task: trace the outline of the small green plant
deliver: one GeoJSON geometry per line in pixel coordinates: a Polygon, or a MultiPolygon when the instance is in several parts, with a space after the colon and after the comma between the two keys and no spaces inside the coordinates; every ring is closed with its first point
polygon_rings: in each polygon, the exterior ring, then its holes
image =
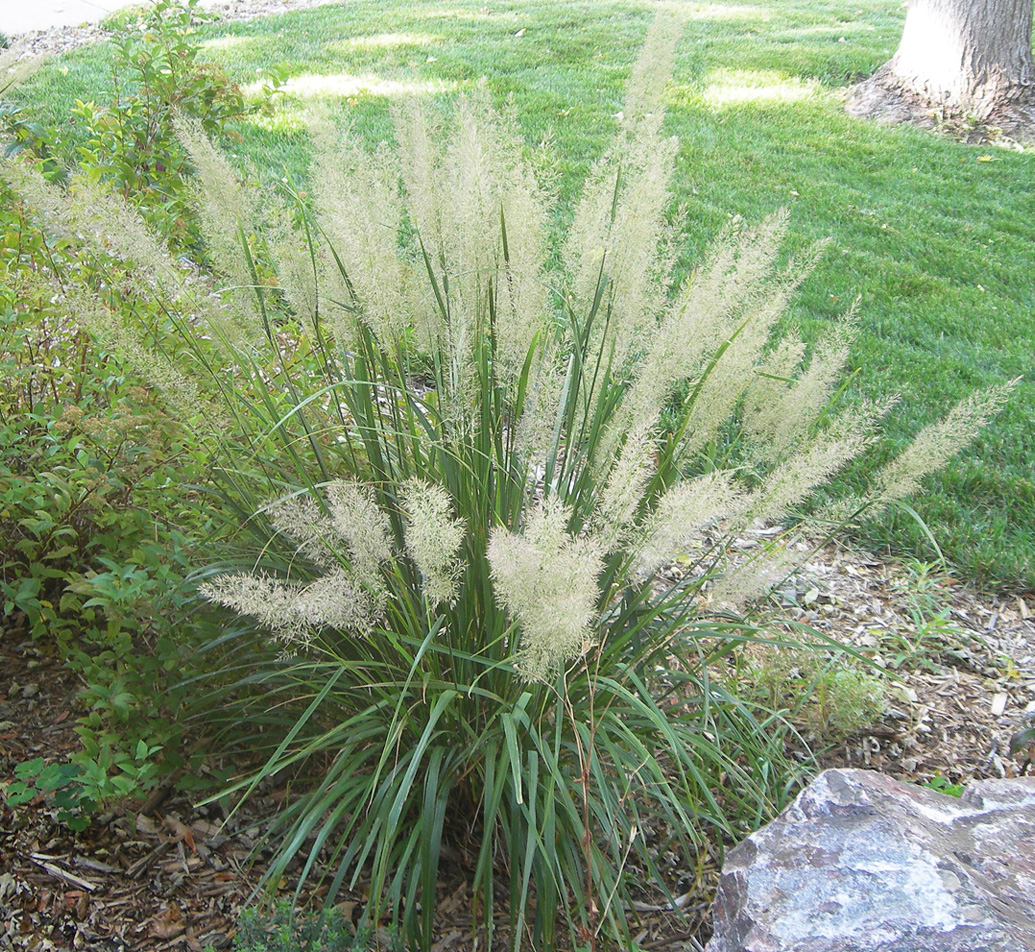
{"type": "Polygon", "coordinates": [[[1022,720],[1022,727],[1011,736],[1008,749],[1010,755],[1021,762],[1022,775],[1027,775],[1030,770],[1035,763],[1035,710],[1028,710],[1022,720]]]}
{"type": "Polygon", "coordinates": [[[837,741],[873,725],[885,710],[885,687],[881,679],[860,668],[858,663],[842,652],[831,652],[822,644],[802,647],[768,646],[755,650],[741,677],[746,691],[761,689],[761,701],[772,710],[785,711],[806,738],[820,742],[837,741]]]}
{"type": "Polygon", "coordinates": [[[956,798],[962,797],[966,785],[952,782],[939,773],[921,785],[942,794],[956,798]]]}
{"type": "Polygon", "coordinates": [[[973,636],[953,620],[951,605],[945,604],[948,594],[956,583],[951,571],[942,563],[932,563],[913,559],[903,564],[907,575],[895,585],[907,604],[908,622],[891,631],[882,632],[881,639],[884,650],[884,660],[889,668],[932,667],[941,656],[955,652],[972,640],[973,636]]]}
{"type": "Polygon", "coordinates": [[[18,764],[14,771],[15,780],[6,786],[5,797],[8,806],[13,808],[41,797],[52,797],[58,820],[77,833],[87,829],[100,805],[138,796],[147,791],[151,781],[160,774],[154,756],[163,752],[160,746],[150,746],[142,739],[131,746],[121,739],[103,749],[85,739],[83,749],[64,762],[46,764],[41,757],[18,764]]]}
{"type": "Polygon", "coordinates": [[[958,583],[953,576],[953,571],[943,561],[935,562],[926,561],[914,558],[905,560],[902,565],[906,574],[898,586],[903,593],[907,595],[914,609],[921,614],[933,614],[943,609],[946,596],[958,583]]]}
{"type": "Polygon", "coordinates": [[[61,159],[61,146],[57,130],[29,117],[15,101],[0,102],[0,123],[9,139],[4,151],[6,157],[21,155],[31,156],[38,164],[40,171],[49,182],[60,182],[66,179],[66,170],[61,159]]]}
{"type": "Polygon", "coordinates": [[[362,952],[366,947],[350,924],[346,925],[339,910],[333,909],[319,915],[302,915],[294,913],[289,903],[279,901],[269,910],[247,909],[241,914],[234,939],[234,952],[362,952]]]}
{"type": "Polygon", "coordinates": [[[81,767],[75,763],[46,764],[41,757],[17,765],[14,770],[15,780],[6,786],[5,797],[8,806],[13,808],[29,802],[39,797],[53,796],[53,805],[57,808],[57,820],[78,833],[89,826],[91,814],[96,810],[98,801],[90,795],[87,784],[83,782],[81,767]]]}

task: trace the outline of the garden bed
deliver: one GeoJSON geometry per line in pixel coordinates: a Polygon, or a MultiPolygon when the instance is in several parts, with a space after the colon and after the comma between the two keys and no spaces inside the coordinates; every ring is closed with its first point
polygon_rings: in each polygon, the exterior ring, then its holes
{"type": "MultiPolygon", "coordinates": [[[[12,810],[0,805],[0,950],[145,950],[230,948],[239,916],[257,882],[261,866],[248,867],[255,825],[277,808],[277,790],[255,799],[224,827],[219,805],[196,808],[185,795],[167,790],[149,804],[127,804],[97,818],[85,832],[74,834],[57,821],[55,806],[44,797],[12,810]]],[[[976,779],[1018,775],[1026,765],[1009,755],[1009,741],[1027,711],[1035,710],[1035,604],[1017,597],[983,597],[942,577],[934,584],[948,624],[928,634],[899,672],[902,681],[889,681],[889,710],[878,723],[819,754],[822,766],[866,767],[915,783],[965,784],[976,779]]],[[[905,567],[856,552],[827,549],[809,563],[803,576],[782,590],[780,611],[872,656],[883,632],[916,638],[916,577],[905,567]]],[[[0,783],[10,782],[16,764],[35,757],[59,763],[76,747],[77,682],[9,620],[0,640],[0,783]]],[[[718,869],[713,855],[703,869],[674,871],[695,885],[685,902],[688,924],[646,903],[628,914],[637,918],[641,949],[691,949],[708,935],[707,910],[718,869]]],[[[474,948],[468,895],[462,878],[463,856],[445,865],[437,950],[474,948]]],[[[337,900],[347,921],[362,910],[363,895],[344,893],[337,900]]]]}

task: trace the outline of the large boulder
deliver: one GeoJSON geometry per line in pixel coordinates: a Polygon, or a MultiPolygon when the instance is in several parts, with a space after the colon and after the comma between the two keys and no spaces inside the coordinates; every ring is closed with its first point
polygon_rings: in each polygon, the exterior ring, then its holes
{"type": "Polygon", "coordinates": [[[714,935],[705,952],[1035,952],[1035,778],[974,782],[959,799],[863,770],[839,769],[824,771],[775,821],[749,837],[726,857],[714,910],[714,935]]]}

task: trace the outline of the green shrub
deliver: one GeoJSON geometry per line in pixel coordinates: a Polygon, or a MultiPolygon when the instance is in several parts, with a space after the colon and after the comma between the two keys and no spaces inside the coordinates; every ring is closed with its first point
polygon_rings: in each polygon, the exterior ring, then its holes
{"type": "Polygon", "coordinates": [[[182,691],[176,687],[196,647],[178,628],[195,599],[187,578],[196,544],[191,534],[207,531],[192,499],[191,484],[203,482],[204,464],[187,428],[171,419],[140,379],[136,378],[67,311],[48,282],[55,267],[65,273],[65,293],[96,281],[98,261],[73,253],[65,239],[45,237],[24,218],[21,207],[0,183],[0,275],[0,585],[0,609],[10,625],[16,616],[28,634],[53,646],[84,682],[78,728],[83,744],[67,784],[97,802],[146,790],[158,777],[181,766],[180,741],[183,731],[174,716],[182,691]]]}
{"type": "MultiPolygon", "coordinates": [[[[107,231],[101,240],[132,260],[139,294],[158,294],[168,330],[188,353],[164,366],[145,354],[134,321],[99,318],[112,340],[124,340],[213,446],[226,511],[240,522],[236,545],[212,570],[203,593],[245,619],[221,638],[232,653],[198,710],[223,730],[224,753],[266,758],[221,793],[245,799],[263,782],[289,783],[284,808],[271,824],[269,882],[278,882],[297,858],[304,877],[327,876],[329,904],[342,885],[370,884],[365,928],[389,916],[407,944],[431,947],[441,854],[448,845],[467,858],[476,922],[492,933],[499,881],[507,884],[511,942],[553,948],[560,920],[574,943],[630,942],[632,901],[644,891],[671,901],[674,887],[658,857],[700,848],[706,833],[733,836],[773,815],[790,794],[797,770],[782,754],[787,725],[737,697],[712,675],[746,641],[765,636],[736,613],[809,554],[792,544],[912,490],[925,470],[943,461],[1006,397],[1001,389],[966,402],[877,475],[870,496],[827,507],[824,521],[763,539],[749,563],[726,569],[727,543],[757,526],[789,520],[817,486],[874,441],[881,407],[836,405],[851,329],[838,323],[809,356],[794,336],[774,343],[771,334],[810,261],[775,268],[786,219],[724,237],[690,282],[673,288],[665,217],[675,145],[661,134],[662,100],[678,32],[674,19],[660,18],[636,67],[616,141],[589,179],[566,240],[551,249],[548,208],[512,126],[479,100],[459,104],[453,126],[418,108],[397,113],[398,161],[387,148],[371,156],[350,140],[323,148],[300,235],[288,211],[257,207],[195,125],[182,131],[205,191],[200,215],[212,257],[230,286],[217,306],[199,281],[184,283],[159,253],[107,231]],[[273,290],[251,240],[261,219],[278,278],[273,290]],[[224,398],[219,415],[199,395],[198,377],[224,398]]],[[[23,187],[54,200],[54,195],[22,175],[23,187]]],[[[79,192],[71,222],[89,202],[79,192]]]]}
{"type": "MultiPolygon", "coordinates": [[[[4,617],[19,617],[33,638],[49,640],[84,683],[78,729],[83,744],[68,781],[96,801],[141,793],[158,777],[181,767],[178,680],[191,671],[189,660],[197,647],[183,630],[183,619],[195,601],[193,585],[187,583],[196,534],[207,534],[209,520],[197,509],[192,484],[203,484],[206,465],[185,421],[174,421],[138,375],[88,330],[76,304],[82,294],[102,293],[102,308],[120,307],[132,276],[100,246],[85,254],[66,234],[44,235],[30,222],[6,184],[0,182],[0,275],[0,592],[4,617]]],[[[196,116],[210,135],[226,131],[226,123],[253,110],[221,73],[198,61],[197,5],[159,0],[120,36],[114,70],[118,92],[111,111],[81,111],[92,132],[82,155],[89,179],[106,181],[140,204],[151,222],[173,242],[183,237],[153,195],[172,190],[176,218],[186,203],[182,148],[171,129],[176,109],[196,116]]],[[[50,182],[64,179],[63,143],[11,103],[1,104],[8,133],[14,134],[6,155],[35,158],[37,170],[50,182]]],[[[38,62],[4,62],[2,94],[37,68],[38,62]]],[[[154,308],[143,306],[136,319],[155,336],[161,334],[154,308]]]]}
{"type": "Polygon", "coordinates": [[[274,76],[259,99],[251,103],[217,64],[202,60],[198,27],[214,17],[199,8],[199,0],[156,0],[142,9],[132,10],[113,20],[115,50],[112,65],[113,95],[108,106],[77,100],[70,121],[86,131],[75,146],[75,157],[67,155],[71,148],[56,132],[25,116],[16,104],[9,104],[0,112],[10,138],[9,155],[25,151],[37,158],[49,179],[63,180],[66,163],[73,160],[88,178],[111,185],[142,211],[145,219],[175,247],[196,246],[199,237],[192,224],[189,168],[186,155],[173,129],[176,115],[195,118],[209,136],[240,140],[232,125],[266,108],[278,81],[274,76]]]}
{"type": "Polygon", "coordinates": [[[77,101],[72,118],[90,130],[86,141],[78,147],[79,163],[88,174],[113,185],[144,211],[145,217],[175,245],[195,244],[198,236],[191,229],[189,178],[186,156],[174,132],[173,118],[177,113],[197,118],[208,135],[232,135],[231,124],[253,113],[260,106],[247,103],[241,91],[216,64],[201,61],[197,27],[212,17],[200,9],[198,0],[160,0],[148,6],[138,20],[116,33],[112,75],[115,87],[111,106],[99,108],[92,102],[77,101]]]}

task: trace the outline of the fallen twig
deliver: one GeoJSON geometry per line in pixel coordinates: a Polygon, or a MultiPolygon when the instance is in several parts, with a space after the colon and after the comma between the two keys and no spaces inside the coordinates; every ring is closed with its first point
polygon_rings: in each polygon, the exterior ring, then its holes
{"type": "Polygon", "coordinates": [[[51,876],[90,891],[98,889],[98,884],[80,877],[61,868],[39,854],[29,854],[30,860],[47,872],[51,876]]]}

